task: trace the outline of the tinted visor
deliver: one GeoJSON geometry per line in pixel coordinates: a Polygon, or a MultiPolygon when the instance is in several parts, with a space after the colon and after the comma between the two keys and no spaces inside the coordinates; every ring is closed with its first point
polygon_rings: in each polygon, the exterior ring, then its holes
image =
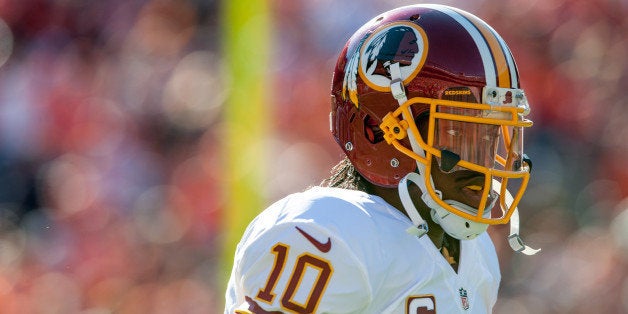
{"type": "MultiPolygon", "coordinates": [[[[495,167],[495,162],[501,131],[501,127],[497,125],[475,123],[440,119],[436,119],[435,124],[435,134],[434,147],[442,151],[450,152],[455,154],[461,159],[484,167],[491,168],[495,167]]],[[[457,108],[453,107],[440,107],[439,112],[451,114],[478,117],[482,117],[482,110],[457,108]]],[[[448,171],[460,170],[462,167],[456,166],[448,171]]]]}

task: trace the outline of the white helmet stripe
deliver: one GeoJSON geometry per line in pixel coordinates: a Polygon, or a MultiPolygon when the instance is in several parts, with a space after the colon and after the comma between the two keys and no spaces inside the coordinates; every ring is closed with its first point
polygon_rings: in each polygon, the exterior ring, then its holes
{"type": "Polygon", "coordinates": [[[482,34],[484,39],[486,40],[491,51],[497,74],[497,84],[499,87],[512,88],[518,88],[518,73],[510,51],[506,43],[491,26],[485,23],[478,18],[467,12],[453,9],[467,18],[482,34]]]}

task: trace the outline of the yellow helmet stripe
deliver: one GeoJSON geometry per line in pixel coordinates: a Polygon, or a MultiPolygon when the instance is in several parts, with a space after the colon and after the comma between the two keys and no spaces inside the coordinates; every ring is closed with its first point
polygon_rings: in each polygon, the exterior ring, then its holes
{"type": "MultiPolygon", "coordinates": [[[[510,71],[511,84],[511,88],[520,88],[519,83],[519,78],[517,68],[513,57],[511,52],[508,47],[503,38],[498,35],[496,35],[497,40],[499,41],[503,51],[504,51],[505,55],[510,71]]],[[[495,34],[497,34],[495,30],[489,27],[493,32],[495,34]]]]}

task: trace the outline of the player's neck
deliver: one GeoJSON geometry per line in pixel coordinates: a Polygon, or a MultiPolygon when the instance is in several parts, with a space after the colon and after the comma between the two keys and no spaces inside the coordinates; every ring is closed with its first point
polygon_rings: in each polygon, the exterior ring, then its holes
{"type": "MultiPolygon", "coordinates": [[[[411,198],[420,215],[428,224],[429,229],[428,231],[428,235],[431,240],[438,249],[442,248],[444,236],[444,230],[437,224],[432,221],[430,214],[430,210],[420,198],[421,192],[415,186],[415,189],[410,191],[411,198]]],[[[406,216],[409,216],[402,204],[397,188],[386,188],[370,184],[367,193],[379,196],[406,216]]]]}
{"type": "Polygon", "coordinates": [[[439,250],[445,259],[456,272],[458,271],[458,267],[460,258],[460,244],[461,246],[460,240],[455,239],[449,236],[444,235],[443,239],[442,248],[439,250]]]}
{"type": "Polygon", "coordinates": [[[432,242],[433,242],[436,248],[440,250],[443,246],[444,237],[444,233],[443,229],[437,224],[433,223],[429,225],[429,229],[427,234],[432,242]]]}
{"type": "MultiPolygon", "coordinates": [[[[415,206],[423,218],[428,223],[429,229],[427,234],[437,250],[439,250],[447,262],[449,262],[452,268],[457,272],[458,266],[460,247],[459,241],[450,237],[446,236],[444,231],[441,226],[433,222],[430,215],[430,210],[420,198],[420,193],[418,189],[410,193],[412,199],[415,206]]],[[[366,192],[380,197],[405,215],[408,216],[407,212],[403,206],[398,193],[398,190],[394,188],[386,188],[373,185],[369,185],[366,192]]]]}

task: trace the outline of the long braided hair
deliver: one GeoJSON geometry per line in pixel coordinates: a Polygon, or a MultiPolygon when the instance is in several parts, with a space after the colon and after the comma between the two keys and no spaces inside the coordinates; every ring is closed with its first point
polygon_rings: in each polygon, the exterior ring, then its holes
{"type": "Polygon", "coordinates": [[[368,185],[365,178],[361,176],[347,157],[346,157],[331,169],[331,176],[321,182],[320,186],[327,187],[332,187],[369,192],[368,185]]]}

